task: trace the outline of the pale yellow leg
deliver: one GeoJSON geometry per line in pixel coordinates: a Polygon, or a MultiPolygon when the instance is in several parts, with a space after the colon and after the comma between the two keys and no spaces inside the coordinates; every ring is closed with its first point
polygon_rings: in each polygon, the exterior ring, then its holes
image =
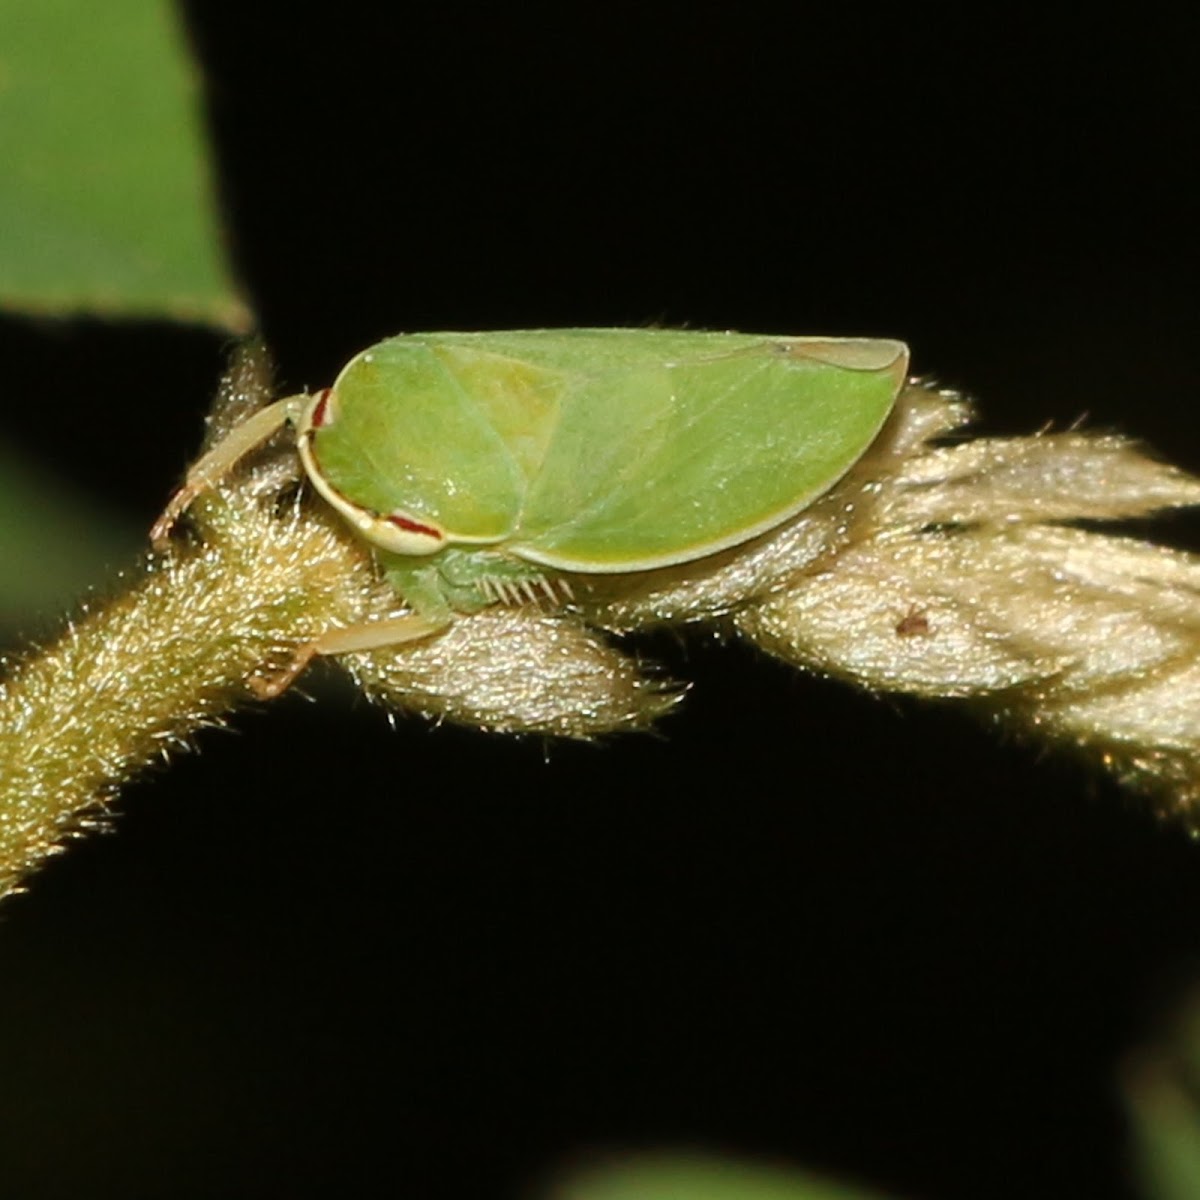
{"type": "Polygon", "coordinates": [[[292,396],[278,401],[260,410],[236,426],[190,468],[183,484],[176,492],[149,532],[153,550],[160,552],[166,548],[171,530],[178,519],[195,498],[225,476],[239,460],[269,437],[297,413],[307,396],[292,396]]]}
{"type": "Polygon", "coordinates": [[[253,677],[248,680],[248,687],[260,699],[272,699],[285,691],[316,656],[359,652],[399,645],[425,637],[445,627],[445,621],[432,621],[415,614],[362,623],[331,631],[298,648],[291,662],[281,671],[266,677],[253,677]]]}

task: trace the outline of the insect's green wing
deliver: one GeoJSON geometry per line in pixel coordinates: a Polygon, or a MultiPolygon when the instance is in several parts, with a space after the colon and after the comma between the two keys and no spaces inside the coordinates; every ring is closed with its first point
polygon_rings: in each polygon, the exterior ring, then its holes
{"type": "Polygon", "coordinates": [[[655,331],[597,331],[608,362],[590,371],[585,365],[586,331],[578,331],[578,365],[560,402],[559,419],[540,470],[530,484],[516,529],[505,547],[522,558],[553,567],[588,572],[621,572],[685,562],[746,540],[799,512],[844,475],[875,438],[906,379],[908,355],[902,343],[888,341],[751,337],[744,335],[659,333],[655,331]],[[630,352],[621,362],[613,352],[613,337],[621,332],[631,341],[630,352]]]}
{"type": "Polygon", "coordinates": [[[401,513],[439,525],[453,544],[493,544],[530,562],[587,572],[629,571],[683,562],[746,540],[798,512],[845,473],[875,437],[904,381],[908,352],[897,342],[790,338],[658,330],[580,329],[410,335],[387,339],[351,361],[336,383],[333,422],[314,431],[313,451],[323,478],[352,503],[378,514],[401,513]]]}

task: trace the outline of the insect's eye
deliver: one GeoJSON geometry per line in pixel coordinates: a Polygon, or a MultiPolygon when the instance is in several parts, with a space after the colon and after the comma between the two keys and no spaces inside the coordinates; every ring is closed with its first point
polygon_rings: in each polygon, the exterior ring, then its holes
{"type": "Polygon", "coordinates": [[[333,423],[335,411],[333,400],[333,392],[331,388],[325,388],[316,394],[316,400],[311,411],[309,422],[309,427],[313,429],[319,429],[333,423]]]}
{"type": "Polygon", "coordinates": [[[435,553],[445,545],[446,534],[436,526],[416,519],[402,512],[396,511],[390,514],[378,517],[363,527],[363,531],[369,540],[386,549],[399,554],[410,555],[426,555],[435,553]]]}

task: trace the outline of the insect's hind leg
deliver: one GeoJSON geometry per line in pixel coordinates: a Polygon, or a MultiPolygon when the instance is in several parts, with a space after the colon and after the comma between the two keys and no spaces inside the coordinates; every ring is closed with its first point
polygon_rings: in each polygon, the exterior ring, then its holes
{"type": "Polygon", "coordinates": [[[447,621],[433,621],[417,615],[408,615],[360,623],[331,631],[299,647],[290,663],[280,671],[265,677],[256,676],[248,680],[248,687],[260,699],[272,699],[287,689],[316,656],[346,654],[400,645],[423,638],[446,627],[447,621]]]}
{"type": "Polygon", "coordinates": [[[190,467],[184,482],[171,498],[150,531],[151,548],[160,553],[167,547],[171,530],[178,519],[197,496],[221,480],[239,460],[263,442],[290,420],[297,417],[309,397],[298,395],[285,398],[267,406],[240,423],[190,467]]]}

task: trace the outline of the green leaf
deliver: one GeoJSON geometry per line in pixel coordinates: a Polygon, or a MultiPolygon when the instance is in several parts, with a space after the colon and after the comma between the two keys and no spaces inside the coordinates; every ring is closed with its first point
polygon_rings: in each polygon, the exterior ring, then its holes
{"type": "Polygon", "coordinates": [[[17,621],[38,612],[56,612],[90,586],[104,579],[114,566],[130,562],[139,542],[132,530],[122,537],[120,523],[56,480],[42,474],[26,464],[11,449],[0,443],[0,629],[14,627],[17,621]]]}
{"type": "Polygon", "coordinates": [[[199,113],[197,80],[175,10],[168,0],[109,0],[101,5],[79,0],[0,0],[0,229],[0,306],[58,316],[87,312],[110,316],[161,317],[207,321],[238,330],[247,327],[247,311],[233,286],[218,231],[208,151],[199,113]]]}
{"type": "Polygon", "coordinates": [[[552,1200],[884,1200],[881,1195],[801,1171],[781,1169],[700,1154],[638,1155],[604,1166],[571,1173],[548,1192],[552,1200]]]}
{"type": "Polygon", "coordinates": [[[1138,1052],[1128,1063],[1124,1075],[1126,1096],[1131,1118],[1134,1168],[1140,1194],[1147,1200],[1193,1200],[1200,1195],[1200,997],[1193,995],[1189,1004],[1177,1016],[1164,1041],[1138,1052]]]}

